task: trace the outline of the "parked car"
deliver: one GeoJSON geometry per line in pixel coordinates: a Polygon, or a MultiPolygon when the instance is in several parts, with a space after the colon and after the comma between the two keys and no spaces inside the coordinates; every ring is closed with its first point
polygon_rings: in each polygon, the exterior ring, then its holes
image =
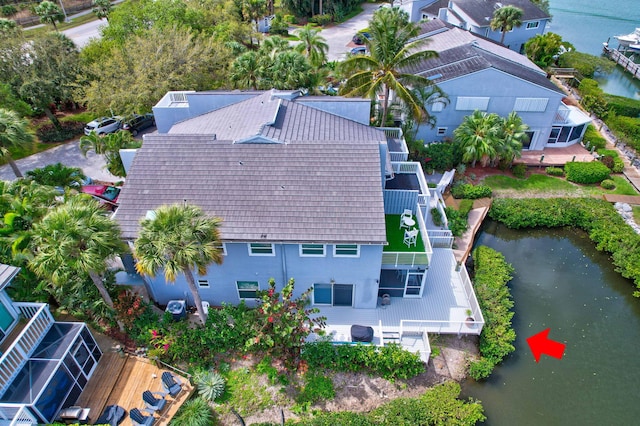
{"type": "Polygon", "coordinates": [[[122,117],[118,116],[114,117],[101,117],[94,120],[90,122],[85,126],[84,131],[85,135],[89,135],[94,130],[98,135],[102,135],[115,132],[121,127],[122,117]]]}
{"type": "Polygon", "coordinates": [[[92,196],[96,199],[102,204],[110,210],[114,211],[118,205],[117,203],[120,191],[120,188],[114,186],[108,185],[99,185],[86,185],[82,187],[82,192],[88,194],[92,196]]]}
{"type": "Polygon", "coordinates": [[[363,55],[367,53],[367,51],[365,47],[356,47],[350,50],[350,55],[363,55]]]}
{"type": "Polygon", "coordinates": [[[371,38],[370,33],[366,32],[359,32],[352,38],[352,42],[356,44],[357,45],[363,45],[365,41],[365,39],[369,40],[371,38]]]}
{"type": "Polygon", "coordinates": [[[121,129],[123,130],[130,131],[133,136],[135,136],[141,131],[150,127],[155,126],[155,119],[153,113],[149,113],[143,115],[135,114],[130,118],[126,119],[122,124],[121,129]]]}

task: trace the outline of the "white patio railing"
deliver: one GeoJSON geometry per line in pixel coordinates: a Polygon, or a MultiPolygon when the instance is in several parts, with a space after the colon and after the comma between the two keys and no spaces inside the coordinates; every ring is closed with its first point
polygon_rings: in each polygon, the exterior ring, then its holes
{"type": "Polygon", "coordinates": [[[7,350],[0,358],[0,394],[4,393],[11,382],[20,370],[26,363],[35,349],[54,322],[53,317],[50,312],[47,304],[37,303],[16,302],[12,305],[17,309],[21,316],[29,321],[22,331],[7,350]]]}
{"type": "MultiPolygon", "coordinates": [[[[457,272],[460,276],[465,294],[469,303],[472,314],[471,316],[474,318],[476,323],[484,324],[484,318],[481,311],[477,298],[473,289],[473,286],[466,269],[465,265],[460,265],[457,272]]],[[[482,326],[481,324],[480,331],[481,331],[482,326]]]]}
{"type": "Polygon", "coordinates": [[[454,240],[454,238],[450,230],[428,230],[429,239],[433,248],[452,248],[454,240]]]}
{"type": "Polygon", "coordinates": [[[24,404],[10,403],[0,403],[0,424],[11,426],[22,426],[39,424],[38,420],[24,404]]]}

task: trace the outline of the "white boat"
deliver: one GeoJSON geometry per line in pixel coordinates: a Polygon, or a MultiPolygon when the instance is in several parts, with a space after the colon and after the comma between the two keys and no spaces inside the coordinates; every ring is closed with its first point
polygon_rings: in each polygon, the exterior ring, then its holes
{"type": "Polygon", "coordinates": [[[630,51],[636,52],[640,52],[640,44],[630,44],[628,47],[630,51]]]}
{"type": "Polygon", "coordinates": [[[621,45],[628,46],[632,44],[640,44],[640,28],[636,28],[634,32],[630,34],[617,36],[613,36],[620,42],[621,45]]]}

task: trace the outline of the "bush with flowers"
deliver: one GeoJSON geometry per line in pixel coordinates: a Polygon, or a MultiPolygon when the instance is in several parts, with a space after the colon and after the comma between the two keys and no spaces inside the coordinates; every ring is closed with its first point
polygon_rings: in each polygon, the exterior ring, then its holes
{"type": "Polygon", "coordinates": [[[253,329],[253,335],[246,343],[246,348],[253,352],[264,353],[282,361],[287,367],[294,368],[298,366],[302,348],[307,337],[311,332],[318,332],[325,326],[325,317],[310,317],[320,311],[316,308],[307,308],[312,287],[297,298],[293,298],[295,279],[290,279],[280,293],[275,290],[276,284],[273,278],[269,280],[269,290],[258,292],[258,298],[262,301],[257,310],[257,316],[253,329]]]}

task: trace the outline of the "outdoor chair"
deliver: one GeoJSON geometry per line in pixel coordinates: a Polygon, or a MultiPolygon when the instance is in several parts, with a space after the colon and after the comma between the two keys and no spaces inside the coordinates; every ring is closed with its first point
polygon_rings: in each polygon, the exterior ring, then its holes
{"type": "Polygon", "coordinates": [[[147,409],[153,412],[157,411],[161,411],[165,406],[167,401],[164,398],[164,394],[159,392],[152,392],[147,390],[143,392],[143,400],[147,409]],[[158,395],[159,397],[154,396],[158,395]]]}
{"type": "Polygon", "coordinates": [[[182,382],[171,373],[167,371],[164,371],[161,376],[163,389],[173,398],[176,398],[179,393],[181,392],[182,388],[182,382]]]}
{"type": "Polygon", "coordinates": [[[412,219],[413,215],[413,211],[409,209],[405,209],[403,213],[401,214],[400,223],[400,229],[409,227],[406,222],[405,219],[412,219]]]}
{"type": "Polygon", "coordinates": [[[412,245],[416,246],[417,244],[417,236],[419,232],[418,229],[413,229],[411,230],[406,230],[405,233],[403,242],[409,247],[412,245]]]}
{"type": "Polygon", "coordinates": [[[151,426],[155,423],[155,419],[152,415],[148,416],[143,415],[141,411],[137,408],[132,408],[130,411],[130,418],[134,426],[151,426]]]}

